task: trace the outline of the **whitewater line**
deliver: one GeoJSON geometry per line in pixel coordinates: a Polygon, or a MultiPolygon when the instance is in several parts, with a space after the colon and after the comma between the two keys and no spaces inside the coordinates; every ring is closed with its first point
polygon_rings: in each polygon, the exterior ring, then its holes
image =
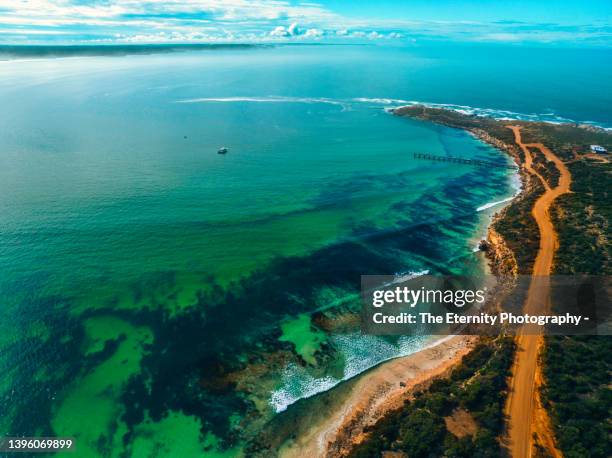
{"type": "Polygon", "coordinates": [[[482,211],[501,204],[504,203],[508,202],[514,199],[515,197],[516,196],[513,196],[506,198],[496,202],[490,202],[478,207],[476,210],[478,212],[482,211]]]}
{"type": "Polygon", "coordinates": [[[321,97],[268,96],[232,96],[228,97],[207,97],[177,100],[174,103],[296,103],[315,104],[319,103],[340,106],[345,109],[352,104],[370,104],[384,106],[385,111],[389,111],[406,106],[422,105],[426,107],[445,109],[467,115],[490,118],[498,120],[511,120],[545,122],[551,124],[573,124],[593,126],[608,131],[612,131],[612,127],[605,126],[593,121],[578,121],[558,115],[553,112],[541,113],[520,113],[502,109],[474,107],[466,105],[417,101],[393,98],[371,97],[360,97],[344,99],[321,97]]]}

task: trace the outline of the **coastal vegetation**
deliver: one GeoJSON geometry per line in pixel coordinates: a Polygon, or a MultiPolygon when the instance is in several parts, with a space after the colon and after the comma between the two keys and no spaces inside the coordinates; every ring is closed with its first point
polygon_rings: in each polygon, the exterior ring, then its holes
{"type": "Polygon", "coordinates": [[[612,410],[612,392],[609,385],[612,368],[612,338],[608,336],[547,336],[542,358],[546,383],[542,389],[542,398],[551,415],[559,448],[567,458],[589,457],[596,458],[608,457],[612,455],[612,447],[610,441],[609,415],[612,410]]]}
{"type": "Polygon", "coordinates": [[[610,175],[612,171],[612,165],[608,163],[601,163],[588,160],[581,160],[567,164],[574,178],[571,194],[561,197],[555,204],[552,209],[551,215],[558,232],[560,246],[555,258],[555,274],[570,274],[581,273],[595,275],[609,275],[612,271],[612,255],[609,241],[612,235],[609,221],[612,221],[612,208],[610,204],[610,175]]]}
{"type": "Polygon", "coordinates": [[[553,162],[547,160],[544,155],[540,152],[532,148],[530,151],[533,158],[533,167],[547,182],[551,188],[556,187],[559,183],[559,179],[560,173],[559,171],[553,162]]]}
{"type": "MultiPolygon", "coordinates": [[[[508,247],[514,254],[518,267],[518,273],[530,274],[537,252],[539,244],[539,231],[536,223],[531,213],[535,200],[543,193],[544,189],[540,182],[527,174],[523,174],[523,180],[525,188],[521,194],[509,204],[493,222],[493,227],[503,238],[508,247]]],[[[468,116],[454,111],[420,106],[406,106],[394,110],[394,114],[438,123],[452,127],[468,130],[484,141],[504,150],[513,157],[519,164],[524,162],[524,153],[515,146],[512,131],[506,127],[506,123],[489,118],[468,116]]]]}
{"type": "Polygon", "coordinates": [[[507,389],[507,381],[516,345],[511,337],[504,336],[493,339],[483,338],[452,372],[449,377],[434,380],[427,391],[418,392],[399,409],[392,411],[366,430],[367,437],[349,453],[350,458],[366,458],[378,456],[387,451],[399,452],[399,456],[419,457],[440,456],[465,457],[496,457],[501,455],[501,446],[496,439],[503,427],[503,407],[507,389]],[[455,428],[453,420],[458,416],[469,425],[465,428],[455,428]]]}
{"type": "MultiPolygon", "coordinates": [[[[607,457],[612,455],[609,414],[612,410],[612,391],[609,384],[612,371],[612,338],[608,336],[547,336],[541,357],[544,369],[545,384],[542,390],[542,398],[550,412],[559,447],[566,457],[607,457]]],[[[552,216],[559,238],[559,249],[555,258],[555,274],[576,274],[609,275],[612,271],[609,223],[612,219],[612,209],[609,204],[609,186],[612,169],[611,163],[579,158],[567,164],[574,178],[572,189],[573,193],[560,198],[553,207],[552,216]]]]}
{"type": "MultiPolygon", "coordinates": [[[[598,143],[610,151],[612,136],[609,132],[589,126],[561,125],[542,123],[512,122],[520,126],[524,144],[544,144],[566,163],[572,177],[571,193],[563,195],[555,201],[551,209],[551,217],[558,237],[559,247],[555,253],[553,274],[576,274],[609,275],[611,270],[610,226],[612,209],[609,204],[609,186],[612,167],[608,159],[590,154],[589,145],[598,143]]],[[[602,457],[611,455],[609,413],[612,409],[612,397],[609,382],[612,371],[612,339],[608,336],[546,336],[540,357],[544,381],[540,388],[542,401],[551,417],[558,449],[567,457],[602,457]]],[[[539,232],[531,213],[534,203],[544,190],[542,184],[524,173],[523,182],[526,186],[521,195],[500,213],[493,223],[493,227],[513,252],[521,273],[530,274],[539,244],[539,232]]],[[[505,122],[465,115],[451,111],[421,107],[404,107],[396,110],[396,114],[409,116],[468,130],[483,140],[503,149],[517,158],[519,163],[524,162],[524,154],[512,145],[505,122]]],[[[534,159],[533,167],[553,189],[559,183],[559,170],[534,149],[529,149],[534,159]]],[[[547,457],[547,451],[540,447],[536,436],[536,452],[547,457]]],[[[439,440],[442,433],[431,429],[428,436],[439,440]]],[[[449,455],[447,450],[438,449],[439,455],[462,456],[456,453],[449,455]]]]}
{"type": "MultiPolygon", "coordinates": [[[[24,47],[0,50],[7,71],[0,80],[6,128],[0,139],[3,206],[0,245],[6,271],[0,283],[3,323],[1,335],[0,426],[9,436],[74,436],[80,457],[121,456],[249,457],[294,456],[342,456],[356,443],[375,435],[362,432],[391,410],[403,408],[389,424],[386,458],[405,455],[498,456],[502,453],[503,405],[513,350],[512,338],[456,336],[430,347],[430,338],[360,335],[359,277],[365,274],[482,273],[482,255],[473,249],[488,217],[511,192],[506,160],[479,138],[516,156],[518,164],[523,156],[503,122],[445,111],[449,125],[465,123],[471,133],[391,116],[382,109],[399,101],[351,97],[389,94],[404,99],[455,100],[461,92],[466,103],[505,108],[511,98],[522,111],[537,113],[545,106],[576,119],[607,119],[603,71],[584,72],[579,96],[560,97],[575,81],[565,81],[564,68],[596,68],[577,51],[575,61],[539,48],[422,45],[405,47],[345,46],[192,45],[24,47]],[[558,79],[536,69],[515,95],[513,70],[519,62],[557,62],[558,79]],[[413,150],[486,161],[493,167],[410,162],[413,150]],[[222,144],[232,152],[225,157],[216,154],[222,144]]],[[[507,263],[528,272],[539,240],[530,209],[543,187],[533,179],[494,222],[502,235],[489,251],[505,248],[507,263]]],[[[576,202],[579,218],[600,242],[603,222],[576,202]]],[[[575,128],[585,152],[590,142],[609,146],[597,131],[575,128]]],[[[600,415],[591,423],[579,423],[579,417],[562,417],[582,436],[591,424],[601,439],[600,415]]],[[[600,402],[602,372],[587,385],[590,399],[600,402]]],[[[563,387],[549,393],[550,409],[563,407],[563,387]]],[[[539,172],[553,181],[554,168],[537,156],[539,172]]],[[[567,161],[577,158],[569,141],[559,142],[567,161]]],[[[580,364],[560,371],[588,370],[580,364]]],[[[596,359],[603,350],[583,354],[596,359]]],[[[528,139],[532,125],[522,123],[528,139]]],[[[603,248],[593,261],[606,258],[603,248]]]]}
{"type": "MultiPolygon", "coordinates": [[[[609,185],[612,166],[606,158],[597,158],[590,154],[589,145],[598,143],[608,150],[612,149],[612,136],[610,132],[587,125],[555,124],[539,122],[525,122],[513,121],[512,123],[520,126],[524,143],[544,143],[567,164],[573,178],[571,193],[560,197],[552,207],[552,219],[559,236],[560,245],[555,258],[555,274],[583,273],[598,274],[610,274],[612,256],[609,248],[610,232],[609,222],[612,218],[612,208],[609,204],[609,185]]],[[[526,186],[521,195],[503,210],[493,222],[493,226],[514,253],[521,273],[530,274],[539,243],[539,232],[531,211],[534,202],[544,191],[540,182],[526,175],[522,177],[526,186]]],[[[502,149],[522,163],[525,159],[522,151],[515,146],[511,130],[507,128],[508,121],[466,115],[454,111],[420,106],[407,106],[393,110],[396,115],[430,121],[470,131],[484,141],[502,149]]],[[[532,148],[530,152],[534,158],[534,167],[552,188],[558,183],[559,171],[537,151],[532,148]]]]}
{"type": "Polygon", "coordinates": [[[528,191],[512,202],[502,211],[500,216],[492,223],[493,227],[503,238],[506,244],[513,252],[518,265],[518,272],[522,274],[530,274],[537,252],[540,240],[539,231],[536,222],[531,213],[534,204],[537,199],[543,192],[543,186],[537,180],[530,179],[528,191]]]}

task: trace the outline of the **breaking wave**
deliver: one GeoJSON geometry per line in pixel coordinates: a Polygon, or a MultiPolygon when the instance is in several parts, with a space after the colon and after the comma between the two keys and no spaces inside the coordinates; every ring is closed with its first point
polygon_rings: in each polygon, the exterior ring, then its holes
{"type": "Polygon", "coordinates": [[[328,390],[341,383],[371,368],[380,363],[396,357],[409,355],[422,349],[426,337],[402,337],[397,345],[390,344],[375,336],[356,334],[351,334],[340,336],[335,336],[330,339],[333,346],[346,357],[346,362],[343,377],[339,379],[329,376],[318,378],[313,377],[306,368],[293,364],[289,364],[282,373],[281,387],[272,393],[270,403],[276,413],[286,410],[292,404],[301,399],[310,397],[328,390]]]}
{"type": "Polygon", "coordinates": [[[410,100],[378,98],[356,98],[352,100],[357,102],[387,105],[398,105],[385,107],[386,111],[390,111],[401,106],[409,106],[422,105],[428,107],[445,109],[461,113],[467,115],[492,118],[498,120],[516,120],[523,121],[544,122],[554,124],[563,124],[567,123],[572,124],[588,125],[612,131],[612,127],[605,126],[593,121],[579,121],[561,116],[553,112],[545,113],[532,113],[528,114],[505,110],[489,108],[482,108],[463,105],[427,102],[410,100]]]}
{"type": "Polygon", "coordinates": [[[513,120],[545,122],[555,124],[567,123],[593,126],[612,131],[612,127],[606,126],[593,121],[579,121],[561,116],[553,112],[541,113],[521,113],[508,110],[474,107],[466,105],[427,102],[394,98],[368,97],[362,97],[343,99],[320,97],[265,96],[235,96],[231,97],[209,97],[178,100],[177,103],[209,103],[213,102],[222,103],[282,103],[327,104],[339,106],[346,110],[353,104],[370,104],[383,107],[387,111],[404,106],[422,105],[427,107],[447,109],[468,115],[493,118],[499,120],[513,120]]]}
{"type": "Polygon", "coordinates": [[[284,411],[292,404],[301,399],[308,398],[328,390],[343,382],[352,378],[379,364],[395,358],[406,356],[437,345],[453,337],[452,335],[433,340],[431,336],[402,336],[396,345],[389,343],[376,336],[356,334],[331,337],[331,343],[346,357],[346,362],[343,377],[339,379],[329,376],[318,378],[311,376],[306,368],[293,364],[288,365],[282,374],[281,387],[273,392],[269,402],[276,413],[284,411]]]}
{"type": "Polygon", "coordinates": [[[514,199],[515,195],[510,197],[506,198],[499,201],[487,203],[481,206],[476,209],[477,212],[483,211],[490,208],[510,201],[514,199]]]}
{"type": "Polygon", "coordinates": [[[347,108],[347,103],[341,100],[321,97],[300,97],[278,96],[263,96],[261,97],[219,97],[199,98],[179,100],[176,103],[259,103],[292,103],[315,104],[319,103],[340,106],[344,108],[347,108]]]}

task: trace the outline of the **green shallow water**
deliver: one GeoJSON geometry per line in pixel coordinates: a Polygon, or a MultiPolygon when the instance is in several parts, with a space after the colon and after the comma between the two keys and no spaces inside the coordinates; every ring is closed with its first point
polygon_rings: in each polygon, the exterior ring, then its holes
{"type": "MultiPolygon", "coordinates": [[[[0,113],[0,122],[7,127],[0,136],[0,256],[2,261],[0,328],[0,430],[7,435],[63,435],[76,437],[80,456],[237,456],[258,449],[274,453],[289,436],[261,434],[298,412],[308,411],[309,398],[385,359],[418,349],[424,340],[401,341],[359,336],[354,318],[360,275],[423,271],[442,272],[481,270],[482,264],[472,250],[489,216],[475,208],[514,193],[505,169],[483,170],[413,160],[413,151],[506,161],[502,154],[459,131],[393,117],[378,103],[353,101],[335,74],[361,56],[281,50],[227,51],[123,58],[105,57],[2,63],[12,71],[0,77],[0,95],[12,111],[0,113]],[[231,151],[223,157],[215,151],[224,144],[231,151]],[[256,60],[260,65],[251,74],[243,73],[256,60]],[[223,100],[181,101],[209,97],[223,100]]],[[[376,93],[376,81],[356,80],[352,89],[354,97],[376,93]]],[[[422,72],[430,64],[418,56],[404,64],[422,72]]]]}

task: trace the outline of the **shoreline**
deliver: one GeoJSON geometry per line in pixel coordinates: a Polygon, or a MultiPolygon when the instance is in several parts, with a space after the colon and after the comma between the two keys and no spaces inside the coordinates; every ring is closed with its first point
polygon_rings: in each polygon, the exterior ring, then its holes
{"type": "MultiPolygon", "coordinates": [[[[510,154],[518,165],[523,187],[514,203],[495,215],[489,230],[487,250],[491,256],[492,271],[503,281],[512,280],[519,273],[530,275],[532,279],[522,307],[527,312],[536,307],[550,307],[547,288],[536,288],[553,272],[558,261],[562,263],[561,271],[573,271],[573,261],[582,259],[582,253],[566,245],[573,240],[565,232],[565,253],[559,250],[561,243],[557,225],[562,228],[583,231],[592,214],[586,214],[586,222],[564,218],[573,211],[567,200],[557,204],[557,197],[570,193],[581,201],[587,201],[591,205],[600,204],[601,194],[594,196],[594,190],[600,190],[600,184],[594,185],[595,168],[583,169],[589,166],[589,145],[600,144],[609,150],[611,146],[608,132],[576,125],[554,125],[544,122],[530,122],[510,123],[420,106],[399,108],[396,115],[464,130],[510,154]],[[584,180],[586,188],[571,192],[572,175],[566,164],[582,161],[575,169],[577,176],[584,180]],[[569,259],[566,252],[573,253],[569,259]],[[559,215],[564,209],[567,213],[559,215]],[[557,260],[557,251],[561,252],[557,260]]],[[[504,412],[498,417],[504,426],[494,431],[501,450],[513,456],[528,456],[536,450],[555,457],[562,455],[561,449],[570,450],[575,446],[563,438],[563,423],[554,417],[555,405],[546,402],[547,385],[554,379],[546,379],[541,360],[545,344],[541,336],[520,334],[514,340],[517,347],[507,374],[504,405],[504,412]]],[[[384,450],[384,444],[373,439],[366,446],[377,450],[384,450]]],[[[608,163],[606,159],[593,155],[597,163],[608,163]]],[[[392,441],[381,427],[376,430],[392,441]]],[[[605,169],[597,171],[604,182],[605,169]]],[[[585,261],[585,272],[593,268],[585,261]]],[[[606,260],[604,251],[602,255],[602,264],[606,260]]],[[[597,246],[597,241],[591,241],[591,246],[597,246]]],[[[589,445],[580,441],[583,449],[589,445]]],[[[585,415],[577,414],[580,419],[585,415]]]]}
{"type": "MultiPolygon", "coordinates": [[[[367,436],[366,429],[392,410],[398,408],[418,390],[426,389],[435,379],[446,376],[472,349],[478,340],[478,336],[452,335],[435,340],[417,352],[388,360],[354,377],[355,383],[341,407],[330,416],[313,425],[295,440],[283,446],[278,455],[284,458],[319,457],[343,457],[367,436]]],[[[511,250],[507,247],[503,239],[493,228],[498,218],[502,218],[505,208],[514,200],[524,196],[528,187],[528,180],[516,149],[493,138],[482,129],[463,129],[479,140],[510,156],[517,168],[510,176],[518,177],[520,185],[512,195],[492,205],[486,204],[478,212],[487,210],[493,206],[502,205],[501,209],[489,215],[486,225],[486,239],[490,248],[485,254],[484,269],[498,276],[517,275],[518,265],[511,250]]]]}
{"type": "Polygon", "coordinates": [[[471,349],[478,338],[471,336],[448,336],[436,340],[426,347],[410,355],[398,357],[384,362],[364,373],[356,376],[356,381],[341,408],[335,411],[333,415],[311,426],[307,431],[294,441],[285,445],[278,454],[284,458],[298,458],[303,456],[316,457],[331,457],[344,456],[352,446],[358,443],[365,437],[364,428],[374,423],[387,412],[402,405],[404,400],[410,398],[417,389],[424,389],[436,378],[447,374],[471,349]]]}
{"type": "MultiPolygon", "coordinates": [[[[488,144],[513,159],[516,169],[511,171],[508,175],[509,186],[512,190],[512,194],[495,202],[487,202],[474,210],[478,213],[482,212],[487,214],[486,223],[479,227],[483,232],[476,233],[468,240],[474,242],[473,254],[482,251],[477,247],[481,241],[486,240],[492,249],[485,253],[482,267],[485,274],[494,273],[502,270],[497,266],[492,266],[499,259],[507,258],[508,249],[505,245],[501,236],[494,231],[493,226],[498,217],[511,202],[521,197],[526,188],[526,177],[523,177],[522,169],[517,163],[517,159],[510,145],[496,143],[483,131],[477,133],[470,130],[465,130],[477,140],[488,144]],[[500,207],[491,212],[490,209],[494,207],[500,207]],[[501,254],[496,254],[496,250],[500,250],[501,254]]],[[[433,339],[417,351],[406,355],[400,355],[383,360],[364,371],[342,380],[333,386],[310,395],[297,399],[289,404],[283,409],[277,413],[284,411],[290,406],[303,399],[308,399],[329,392],[350,381],[359,379],[369,372],[374,370],[383,365],[399,359],[409,358],[423,351],[437,346],[447,341],[452,335],[437,339],[433,339]]]]}
{"type": "Polygon", "coordinates": [[[588,130],[612,132],[612,128],[599,121],[584,120],[584,121],[561,117],[562,116],[554,116],[554,120],[546,118],[547,114],[541,114],[535,113],[529,114],[500,109],[490,108],[486,108],[446,103],[439,103],[403,100],[397,99],[373,99],[376,100],[385,100],[390,103],[394,102],[403,104],[384,109],[392,114],[395,110],[408,109],[416,107],[423,107],[428,109],[441,110],[452,112],[465,116],[472,116],[489,119],[499,122],[538,123],[544,123],[554,125],[568,125],[577,127],[588,130]]]}

